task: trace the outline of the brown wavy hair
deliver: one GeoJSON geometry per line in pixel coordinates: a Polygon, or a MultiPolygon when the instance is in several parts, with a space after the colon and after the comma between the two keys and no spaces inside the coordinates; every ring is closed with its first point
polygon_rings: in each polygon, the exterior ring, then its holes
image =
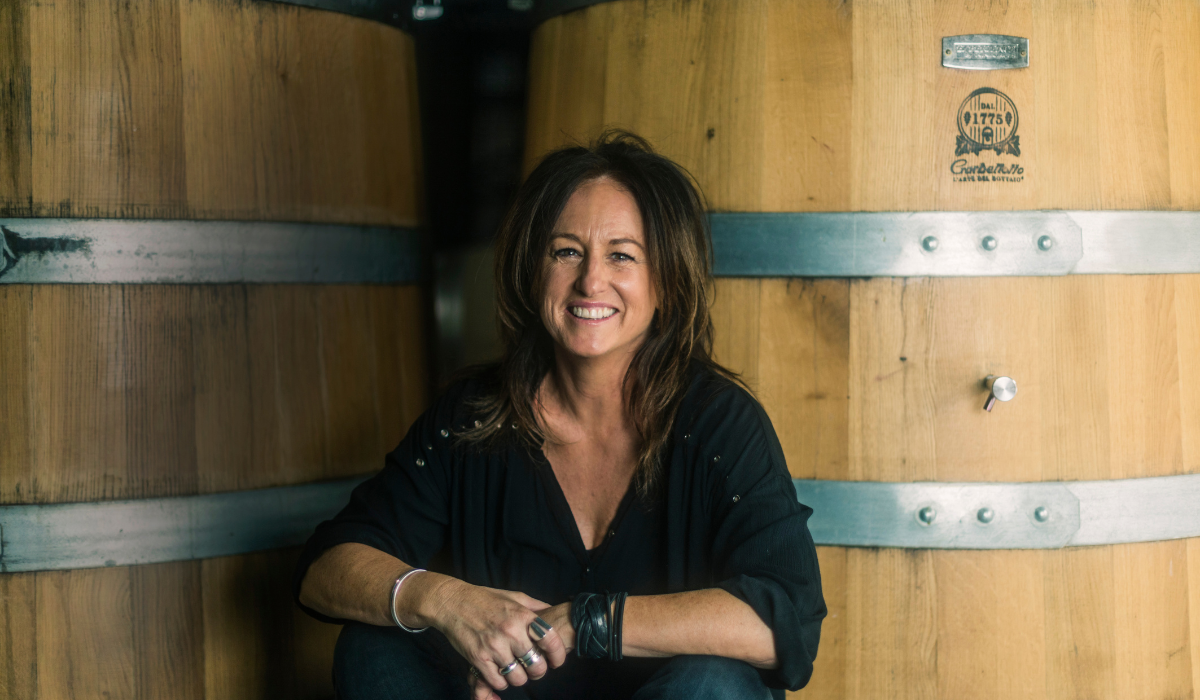
{"type": "Polygon", "coordinates": [[[554,347],[540,316],[544,266],[552,231],[570,196],[583,184],[607,177],[632,194],[643,220],[647,257],[659,302],[646,339],[634,355],[624,380],[630,413],[642,442],[634,477],[640,495],[652,493],[661,469],[662,456],[694,366],[699,365],[739,383],[737,376],[711,359],[713,331],[709,311],[708,291],[711,287],[711,245],[705,199],[688,171],[655,151],[646,140],[627,131],[608,130],[590,145],[563,148],[546,155],[523,183],[498,233],[495,250],[496,305],[504,355],[498,363],[476,370],[483,391],[470,402],[479,421],[459,434],[462,441],[494,446],[515,436],[538,449],[547,437],[534,409],[542,381],[554,366],[554,347]]]}

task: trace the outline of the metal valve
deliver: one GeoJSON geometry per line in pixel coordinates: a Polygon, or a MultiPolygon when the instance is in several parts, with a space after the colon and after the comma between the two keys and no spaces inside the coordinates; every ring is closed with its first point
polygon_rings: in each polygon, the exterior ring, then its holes
{"type": "Polygon", "coordinates": [[[1012,378],[1005,376],[988,375],[984,382],[989,391],[989,395],[983,410],[990,412],[994,406],[997,400],[1006,402],[1012,400],[1015,396],[1017,392],[1017,384],[1012,378]]]}

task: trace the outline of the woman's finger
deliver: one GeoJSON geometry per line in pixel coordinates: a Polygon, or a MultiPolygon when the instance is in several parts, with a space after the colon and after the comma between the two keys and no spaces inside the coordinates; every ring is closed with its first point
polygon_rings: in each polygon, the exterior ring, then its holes
{"type": "Polygon", "coordinates": [[[494,691],[482,678],[476,675],[472,674],[470,678],[471,690],[474,700],[499,700],[499,696],[494,691]]]}
{"type": "Polygon", "coordinates": [[[499,668],[491,658],[487,657],[475,665],[479,676],[486,686],[494,691],[505,690],[508,686],[508,681],[499,672],[499,668]]]}
{"type": "Polygon", "coordinates": [[[548,666],[542,650],[530,639],[525,639],[518,643],[516,648],[525,647],[519,652],[514,651],[525,670],[527,677],[531,680],[536,680],[544,676],[548,670],[548,666]]]}
{"type": "MultiPolygon", "coordinates": [[[[530,630],[531,638],[535,640],[538,647],[543,651],[550,668],[558,668],[565,662],[567,651],[563,642],[556,629],[551,628],[548,632],[543,632],[550,625],[540,625],[535,621],[530,630]],[[545,633],[539,640],[539,632],[545,633]]],[[[541,617],[536,619],[540,621],[541,617]]]]}
{"type": "MultiPolygon", "coordinates": [[[[523,666],[516,660],[515,656],[508,661],[504,662],[497,662],[497,665],[502,669],[506,667],[510,664],[514,664],[509,672],[503,676],[508,685],[517,686],[521,686],[528,682],[528,677],[523,666]]],[[[509,652],[510,656],[513,653],[509,652]]]]}

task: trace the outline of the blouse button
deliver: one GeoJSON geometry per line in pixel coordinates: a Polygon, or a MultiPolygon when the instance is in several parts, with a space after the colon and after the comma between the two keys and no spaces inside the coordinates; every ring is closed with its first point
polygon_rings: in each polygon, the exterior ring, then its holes
{"type": "Polygon", "coordinates": [[[439,434],[443,437],[448,437],[450,432],[446,429],[442,429],[439,434]]]}
{"type": "Polygon", "coordinates": [[[424,448],[428,451],[432,451],[433,448],[432,445],[427,444],[424,448]]]}
{"type": "Polygon", "coordinates": [[[733,502],[736,503],[739,501],[740,501],[740,495],[735,495],[732,499],[733,502]]]}
{"type": "Polygon", "coordinates": [[[715,455],[717,456],[714,456],[712,461],[715,463],[719,462],[721,458],[720,455],[715,455]]]}
{"type": "Polygon", "coordinates": [[[425,466],[425,460],[422,458],[417,458],[415,462],[418,467],[422,467],[425,466]]]}
{"type": "Polygon", "coordinates": [[[477,428],[481,427],[481,421],[477,420],[474,423],[474,427],[477,428]]]}
{"type": "Polygon", "coordinates": [[[690,438],[690,433],[688,433],[683,436],[684,441],[690,438]]]}

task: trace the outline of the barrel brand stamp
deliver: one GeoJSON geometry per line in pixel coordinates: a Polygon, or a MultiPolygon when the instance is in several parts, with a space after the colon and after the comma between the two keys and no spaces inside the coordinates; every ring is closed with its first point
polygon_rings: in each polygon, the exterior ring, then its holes
{"type": "Polygon", "coordinates": [[[985,150],[994,150],[997,155],[1010,154],[1020,156],[1019,138],[1017,134],[1019,116],[1014,103],[1008,96],[992,88],[985,87],[973,91],[960,106],[957,117],[959,133],[956,146],[956,155],[962,155],[969,152],[976,155],[985,150]]]}
{"type": "Polygon", "coordinates": [[[993,88],[983,87],[972,92],[961,104],[956,116],[958,133],[956,138],[955,155],[957,159],[950,165],[955,181],[986,182],[1019,182],[1023,180],[1024,167],[1015,162],[973,162],[962,156],[978,156],[992,152],[998,157],[1008,156],[1019,157],[1021,153],[1018,131],[1019,123],[1019,113],[1013,100],[1003,93],[993,88]]]}

